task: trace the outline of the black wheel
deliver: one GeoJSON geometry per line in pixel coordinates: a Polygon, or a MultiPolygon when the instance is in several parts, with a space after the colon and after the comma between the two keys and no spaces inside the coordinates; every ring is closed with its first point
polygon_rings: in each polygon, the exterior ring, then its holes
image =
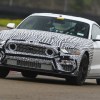
{"type": "Polygon", "coordinates": [[[100,79],[96,79],[97,85],[100,85],[100,79]]]}
{"type": "Polygon", "coordinates": [[[9,69],[2,67],[0,67],[0,78],[5,78],[9,73],[9,69]]]}
{"type": "Polygon", "coordinates": [[[66,79],[67,82],[71,84],[79,85],[83,85],[83,84],[85,81],[87,74],[88,70],[89,60],[86,54],[84,54],[81,61],[78,73],[79,74],[75,77],[70,77],[66,79]]]}
{"type": "Polygon", "coordinates": [[[28,78],[36,78],[37,75],[38,74],[30,71],[24,71],[20,73],[23,75],[21,76],[28,78]]]}

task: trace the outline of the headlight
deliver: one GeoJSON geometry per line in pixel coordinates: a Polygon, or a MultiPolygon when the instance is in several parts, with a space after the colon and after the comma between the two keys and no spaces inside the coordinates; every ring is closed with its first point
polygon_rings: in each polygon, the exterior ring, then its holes
{"type": "Polygon", "coordinates": [[[4,40],[0,39],[0,45],[2,45],[6,42],[4,40]]]}
{"type": "Polygon", "coordinates": [[[0,40],[0,48],[2,48],[6,41],[5,41],[1,39],[0,40]]]}
{"type": "Polygon", "coordinates": [[[62,52],[66,54],[76,55],[80,55],[80,50],[79,50],[75,48],[69,48],[65,49],[61,49],[61,53],[62,52]]]}
{"type": "Polygon", "coordinates": [[[68,51],[65,49],[61,49],[61,53],[62,52],[66,54],[68,54],[68,51]]]}

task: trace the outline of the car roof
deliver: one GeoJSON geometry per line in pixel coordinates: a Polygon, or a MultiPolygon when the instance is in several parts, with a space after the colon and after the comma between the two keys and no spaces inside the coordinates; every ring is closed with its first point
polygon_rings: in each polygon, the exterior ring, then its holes
{"type": "Polygon", "coordinates": [[[90,24],[97,24],[98,25],[96,22],[85,18],[73,16],[60,14],[48,13],[33,13],[35,14],[31,14],[31,16],[46,16],[50,17],[48,16],[55,17],[61,17],[67,19],[75,20],[83,22],[90,24]]]}

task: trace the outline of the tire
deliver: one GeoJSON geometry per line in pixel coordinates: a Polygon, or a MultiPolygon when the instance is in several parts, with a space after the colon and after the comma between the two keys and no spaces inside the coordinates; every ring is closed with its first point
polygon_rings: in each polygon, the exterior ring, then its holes
{"type": "Polygon", "coordinates": [[[9,73],[9,69],[2,67],[0,67],[0,78],[5,78],[9,73]]]}
{"type": "Polygon", "coordinates": [[[98,85],[100,85],[100,79],[96,79],[97,86],[98,85]]]}
{"type": "Polygon", "coordinates": [[[28,78],[36,78],[37,74],[33,72],[29,71],[25,71],[21,72],[22,76],[28,78]]]}
{"type": "Polygon", "coordinates": [[[66,81],[71,84],[78,85],[83,85],[83,84],[85,81],[87,74],[88,70],[89,60],[86,54],[84,54],[81,61],[78,73],[79,74],[75,77],[70,77],[66,78],[66,81]]]}

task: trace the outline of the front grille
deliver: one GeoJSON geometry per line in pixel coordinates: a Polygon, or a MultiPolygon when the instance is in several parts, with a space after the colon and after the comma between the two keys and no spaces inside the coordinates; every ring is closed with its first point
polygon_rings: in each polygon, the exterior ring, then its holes
{"type": "Polygon", "coordinates": [[[46,55],[45,50],[46,52],[46,48],[44,47],[42,47],[30,45],[16,44],[17,47],[15,51],[26,53],[29,53],[41,55],[46,55]]]}
{"type": "Polygon", "coordinates": [[[64,70],[68,72],[71,72],[73,70],[73,66],[71,65],[61,65],[63,69],[64,70]]]}
{"type": "Polygon", "coordinates": [[[33,62],[23,61],[17,60],[17,65],[20,66],[28,67],[33,68],[41,68],[41,64],[37,62],[33,62]]]}

